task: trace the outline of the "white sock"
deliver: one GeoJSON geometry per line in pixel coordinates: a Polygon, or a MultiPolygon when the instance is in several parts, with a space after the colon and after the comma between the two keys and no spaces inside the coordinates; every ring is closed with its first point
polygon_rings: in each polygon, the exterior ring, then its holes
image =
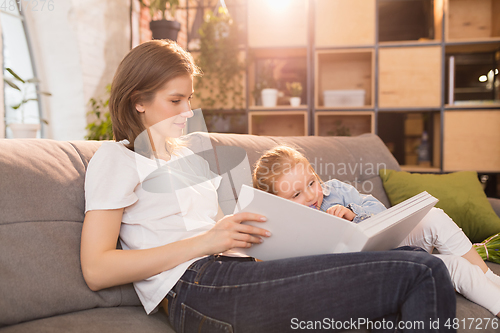
{"type": "Polygon", "coordinates": [[[488,279],[481,269],[477,266],[472,264],[467,260],[461,257],[450,255],[434,255],[443,260],[447,267],[455,289],[461,294],[470,300],[486,308],[496,316],[500,311],[500,287],[488,279]]]}
{"type": "Polygon", "coordinates": [[[499,276],[493,272],[488,267],[488,271],[485,274],[485,275],[487,278],[498,286],[500,287],[500,276],[499,276]]]}

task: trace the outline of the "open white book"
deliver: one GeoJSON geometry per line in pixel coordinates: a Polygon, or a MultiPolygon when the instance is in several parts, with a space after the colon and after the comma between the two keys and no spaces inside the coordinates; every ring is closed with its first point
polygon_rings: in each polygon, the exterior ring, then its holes
{"type": "Polygon", "coordinates": [[[238,249],[238,251],[262,260],[270,260],[318,254],[389,250],[398,246],[437,202],[438,200],[425,191],[367,219],[359,223],[355,223],[265,192],[243,184],[239,197],[235,212],[251,212],[261,214],[267,217],[267,222],[263,223],[255,222],[243,222],[266,229],[273,233],[271,237],[265,238],[263,243],[254,245],[247,249],[238,249]]]}

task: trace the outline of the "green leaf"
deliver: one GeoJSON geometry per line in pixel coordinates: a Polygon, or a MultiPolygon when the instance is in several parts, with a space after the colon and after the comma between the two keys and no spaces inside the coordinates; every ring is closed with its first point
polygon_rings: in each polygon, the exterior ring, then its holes
{"type": "Polygon", "coordinates": [[[28,80],[25,82],[32,83],[38,83],[41,81],[36,78],[32,78],[28,80]]]}
{"type": "Polygon", "coordinates": [[[22,82],[23,83],[27,83],[22,79],[10,68],[6,68],[7,71],[18,80],[22,82]]]}
{"type": "Polygon", "coordinates": [[[18,86],[8,79],[4,78],[4,81],[10,86],[15,89],[19,91],[21,91],[21,90],[18,86]]]}

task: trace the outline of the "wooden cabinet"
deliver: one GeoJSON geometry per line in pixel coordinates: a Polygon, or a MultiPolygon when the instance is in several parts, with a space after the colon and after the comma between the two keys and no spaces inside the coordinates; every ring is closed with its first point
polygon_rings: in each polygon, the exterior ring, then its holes
{"type": "Polygon", "coordinates": [[[307,111],[253,111],[249,113],[248,119],[249,129],[249,134],[259,135],[280,136],[304,136],[307,132],[308,124],[307,111]]]}
{"type": "Polygon", "coordinates": [[[442,51],[440,46],[419,46],[417,47],[389,47],[380,49],[379,54],[379,107],[383,108],[402,107],[440,107],[441,101],[442,68],[441,63],[442,59],[441,54],[442,51]]]}

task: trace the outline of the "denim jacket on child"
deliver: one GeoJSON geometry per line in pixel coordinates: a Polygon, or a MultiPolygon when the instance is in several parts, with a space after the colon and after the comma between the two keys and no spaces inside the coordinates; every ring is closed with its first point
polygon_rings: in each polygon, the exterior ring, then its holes
{"type": "Polygon", "coordinates": [[[332,179],[322,184],[323,192],[323,201],[319,210],[325,211],[332,206],[339,204],[348,208],[357,216],[351,222],[358,223],[386,209],[386,207],[372,195],[367,195],[361,194],[352,186],[335,179],[332,179]]]}

